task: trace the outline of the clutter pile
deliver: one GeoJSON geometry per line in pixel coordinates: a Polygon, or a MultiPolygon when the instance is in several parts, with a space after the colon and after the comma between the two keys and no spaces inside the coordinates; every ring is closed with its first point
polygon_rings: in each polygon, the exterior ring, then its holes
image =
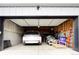
{"type": "Polygon", "coordinates": [[[48,45],[52,46],[53,41],[55,44],[55,38],[53,36],[49,35],[48,37],[47,35],[47,40],[46,41],[48,45]]]}
{"type": "Polygon", "coordinates": [[[65,48],[66,46],[65,42],[66,44],[66,38],[64,37],[60,37],[60,39],[56,39],[52,36],[50,35],[48,36],[47,37],[47,41],[46,41],[48,45],[52,46],[56,48],[65,48]]]}

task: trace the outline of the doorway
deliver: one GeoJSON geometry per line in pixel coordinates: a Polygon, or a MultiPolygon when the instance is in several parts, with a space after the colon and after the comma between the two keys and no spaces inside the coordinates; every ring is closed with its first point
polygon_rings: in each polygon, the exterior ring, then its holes
{"type": "MultiPolygon", "coordinates": [[[[21,16],[23,17],[19,16],[17,17],[15,16],[11,17],[7,16],[5,17],[0,17],[3,19],[57,19],[62,18],[60,19],[67,18],[73,18],[74,20],[73,19],[74,23],[73,22],[74,26],[74,48],[73,49],[77,51],[78,51],[78,17],[76,16],[26,16],[28,17],[24,16],[26,17],[21,16]]],[[[1,38],[0,36],[1,39],[0,40],[2,43],[0,44],[1,46],[1,50],[3,50],[3,45],[4,47],[3,43],[3,38],[2,38],[4,34],[2,34],[1,38]],[[1,41],[1,40],[2,40],[2,41],[1,41]]],[[[3,26],[4,21],[2,19],[0,24],[2,24],[0,26],[2,30],[3,32],[4,27],[3,29],[4,25],[3,26]],[[1,27],[1,26],[2,26],[3,27],[1,27]]]]}

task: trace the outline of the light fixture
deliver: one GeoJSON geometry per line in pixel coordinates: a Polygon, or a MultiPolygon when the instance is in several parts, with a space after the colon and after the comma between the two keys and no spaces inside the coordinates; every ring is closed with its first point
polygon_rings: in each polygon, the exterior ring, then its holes
{"type": "Polygon", "coordinates": [[[54,30],[52,27],[51,30],[54,30]]]}
{"type": "Polygon", "coordinates": [[[38,27],[39,28],[40,28],[39,24],[38,27]]]}
{"type": "Polygon", "coordinates": [[[39,18],[38,21],[38,28],[40,28],[39,22],[39,18]]]}

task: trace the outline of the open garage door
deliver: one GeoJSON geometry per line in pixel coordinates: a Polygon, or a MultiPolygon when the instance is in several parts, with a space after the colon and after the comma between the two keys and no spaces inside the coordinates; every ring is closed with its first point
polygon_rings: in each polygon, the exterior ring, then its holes
{"type": "MultiPolygon", "coordinates": [[[[49,17],[45,16],[38,16],[40,17],[35,16],[34,18],[34,16],[30,16],[24,17],[23,16],[17,17],[12,16],[10,17],[2,17],[4,20],[3,39],[2,38],[3,44],[2,48],[3,47],[4,48],[11,47],[10,50],[13,46],[15,47],[17,47],[13,49],[17,51],[19,49],[20,51],[20,49],[24,51],[29,49],[30,50],[34,49],[35,48],[40,51],[39,54],[41,51],[40,52],[41,48],[43,52],[44,49],[51,49],[51,51],[53,51],[53,47],[57,49],[57,48],[61,46],[55,47],[60,44],[63,45],[63,48],[68,48],[69,47],[71,49],[75,49],[73,50],[79,51],[77,50],[78,46],[78,39],[77,41],[78,35],[77,37],[78,33],[77,31],[78,31],[77,27],[78,28],[76,25],[78,24],[78,20],[77,18],[79,17],[75,16],[74,17],[72,16],[61,16],[63,17],[59,16],[53,16],[51,17],[47,16],[49,17]],[[32,40],[30,41],[23,42],[23,38],[24,34],[28,33],[30,31],[35,32],[39,32],[42,38],[42,44],[40,45],[35,46],[35,45],[28,46],[27,43],[27,42],[31,43],[29,42],[35,43],[33,42],[38,42],[36,41],[31,42],[33,41],[32,40]],[[48,38],[46,37],[50,37],[49,40],[51,37],[52,36],[54,40],[53,42],[50,41],[50,43],[48,39],[47,41],[48,38]],[[62,40],[62,36],[65,40],[64,41],[62,40]],[[51,43],[53,43],[53,45],[49,44],[51,43]],[[58,43],[59,40],[61,43],[58,43]],[[57,37],[60,36],[61,38],[57,37]],[[26,43],[26,45],[23,44],[26,43]],[[20,44],[20,46],[17,45],[20,44]],[[65,43],[67,44],[64,44],[65,43]],[[26,50],[23,50],[24,49],[26,50]]],[[[33,39],[33,38],[34,37],[30,38],[33,39]]],[[[7,51],[7,49],[4,50],[7,51]]],[[[64,49],[65,52],[66,49],[64,49]]],[[[70,53],[72,52],[67,52],[70,53]]],[[[30,37],[29,35],[28,37],[30,37]]]]}
{"type": "Polygon", "coordinates": [[[77,44],[78,46],[78,41],[74,39],[78,38],[77,37],[77,35],[75,38],[76,30],[74,29],[75,27],[74,26],[76,25],[73,25],[77,23],[76,22],[75,20],[78,18],[76,16],[72,17],[74,16],[61,16],[63,17],[59,16],[49,16],[51,17],[47,16],[42,16],[36,17],[38,16],[33,17],[35,16],[30,16],[24,17],[20,16],[22,17],[4,17],[5,21],[4,22],[4,39],[2,40],[10,40],[11,46],[14,46],[21,43],[23,44],[23,39],[24,33],[25,35],[28,31],[32,31],[37,32],[35,31],[39,32],[42,38],[42,44],[44,42],[45,44],[47,40],[46,37],[50,35],[51,35],[57,40],[59,40],[59,37],[57,36],[65,36],[66,38],[65,37],[66,42],[65,40],[66,46],[73,48],[72,49],[76,48],[74,47],[78,47],[77,44]]]}

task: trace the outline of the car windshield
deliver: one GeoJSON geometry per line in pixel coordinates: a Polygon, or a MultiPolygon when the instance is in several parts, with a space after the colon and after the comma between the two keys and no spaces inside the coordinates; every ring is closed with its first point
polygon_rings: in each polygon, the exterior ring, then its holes
{"type": "Polygon", "coordinates": [[[24,34],[39,34],[39,32],[27,32],[24,34]]]}

